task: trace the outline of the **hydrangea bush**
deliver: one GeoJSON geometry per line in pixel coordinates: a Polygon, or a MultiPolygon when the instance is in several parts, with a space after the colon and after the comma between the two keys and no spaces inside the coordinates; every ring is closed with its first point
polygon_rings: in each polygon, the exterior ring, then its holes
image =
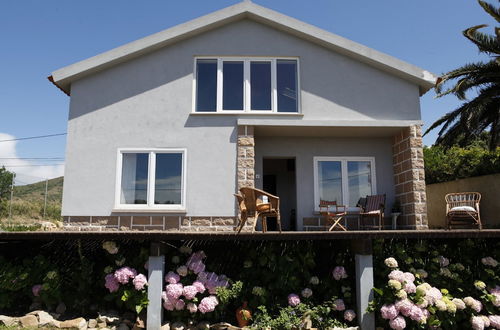
{"type": "Polygon", "coordinates": [[[309,322],[312,327],[323,328],[356,324],[356,316],[353,310],[355,303],[353,259],[349,252],[348,247],[336,242],[303,242],[269,243],[263,244],[257,249],[253,249],[245,252],[235,268],[240,270],[236,277],[243,282],[242,297],[254,312],[253,322],[251,326],[258,329],[268,327],[281,329],[282,328],[300,327],[309,322]]]}
{"type": "Polygon", "coordinates": [[[221,288],[229,288],[229,279],[224,275],[219,275],[213,272],[208,271],[204,261],[207,257],[203,251],[198,251],[193,253],[191,248],[186,246],[181,246],[175,255],[171,256],[171,270],[165,275],[165,291],[162,292],[163,306],[168,313],[169,317],[180,319],[195,319],[200,317],[199,314],[203,315],[214,312],[219,303],[219,299],[217,295],[217,290],[221,288]]]}
{"type": "MultiPolygon", "coordinates": [[[[104,268],[104,286],[110,293],[104,298],[108,301],[114,301],[119,308],[124,307],[139,314],[148,304],[147,293],[147,278],[144,274],[140,273],[134,268],[125,265],[127,261],[125,257],[119,253],[120,249],[116,242],[110,241],[104,241],[102,247],[106,252],[110,264],[104,268]]],[[[139,261],[144,265],[140,268],[147,272],[147,264],[144,264],[142,258],[148,258],[143,254],[139,261]]]]}
{"type": "Polygon", "coordinates": [[[485,240],[442,241],[437,242],[421,240],[417,241],[402,241],[398,242],[380,241],[375,244],[374,253],[376,257],[376,297],[370,308],[376,312],[378,325],[393,329],[439,328],[444,329],[500,329],[500,268],[496,257],[500,251],[500,245],[497,241],[485,240]]]}

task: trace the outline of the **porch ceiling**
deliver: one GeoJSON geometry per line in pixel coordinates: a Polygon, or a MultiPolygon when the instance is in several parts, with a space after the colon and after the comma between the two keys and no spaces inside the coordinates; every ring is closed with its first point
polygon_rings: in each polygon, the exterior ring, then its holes
{"type": "Polygon", "coordinates": [[[237,121],[239,126],[253,126],[255,136],[291,136],[314,137],[392,137],[403,128],[409,126],[422,124],[422,121],[399,121],[395,120],[375,121],[367,121],[327,120],[323,121],[315,120],[278,120],[267,120],[241,119],[237,121]]]}

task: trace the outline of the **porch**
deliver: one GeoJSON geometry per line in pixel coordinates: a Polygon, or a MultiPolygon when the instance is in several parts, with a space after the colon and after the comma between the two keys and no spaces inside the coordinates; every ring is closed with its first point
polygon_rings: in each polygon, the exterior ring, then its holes
{"type": "Polygon", "coordinates": [[[397,229],[427,229],[426,202],[421,131],[419,121],[340,121],[239,119],[238,124],[238,189],[245,186],[257,187],[280,197],[282,221],[284,230],[315,231],[328,229],[327,223],[319,214],[319,200],[333,200],[348,207],[347,226],[349,230],[360,230],[357,203],[360,197],[378,194],[386,194],[385,215],[384,224],[387,229],[392,227],[391,211],[395,200],[399,201],[401,214],[398,218],[397,229]]]}

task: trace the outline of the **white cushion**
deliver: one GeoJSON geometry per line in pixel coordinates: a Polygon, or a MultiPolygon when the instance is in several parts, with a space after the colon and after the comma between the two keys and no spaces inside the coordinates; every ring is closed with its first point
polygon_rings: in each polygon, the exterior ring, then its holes
{"type": "Polygon", "coordinates": [[[449,211],[461,211],[476,212],[475,208],[474,208],[470,206],[456,206],[458,207],[454,207],[449,211]]]}

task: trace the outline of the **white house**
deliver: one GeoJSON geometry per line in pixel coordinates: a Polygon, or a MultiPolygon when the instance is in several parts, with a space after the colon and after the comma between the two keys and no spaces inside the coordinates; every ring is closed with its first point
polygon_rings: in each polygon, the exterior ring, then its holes
{"type": "Polygon", "coordinates": [[[399,225],[408,228],[427,228],[419,97],[434,85],[435,77],[429,72],[326,31],[250,2],[243,2],[152,35],[55,71],[48,79],[71,97],[69,117],[62,213],[69,229],[147,229],[210,231],[227,231],[233,229],[238,210],[233,195],[242,186],[255,186],[280,196],[283,227],[289,230],[309,230],[321,228],[317,213],[320,199],[336,200],[354,210],[359,197],[386,193],[388,210],[396,198],[401,201],[403,212],[399,225]]]}

